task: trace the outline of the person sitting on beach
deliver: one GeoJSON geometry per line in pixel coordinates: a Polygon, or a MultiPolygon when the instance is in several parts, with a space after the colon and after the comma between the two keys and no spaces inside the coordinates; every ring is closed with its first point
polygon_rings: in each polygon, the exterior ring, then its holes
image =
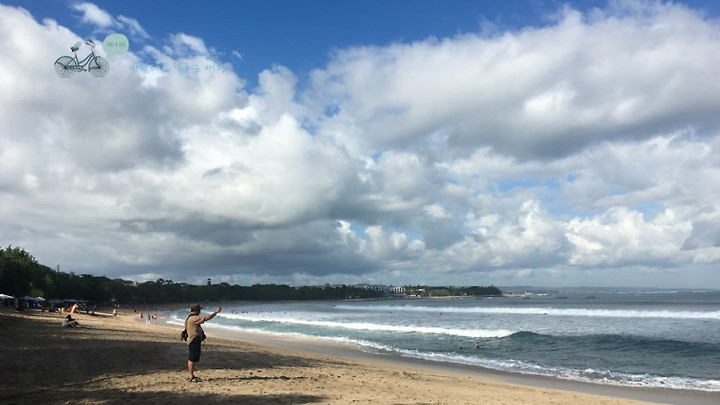
{"type": "Polygon", "coordinates": [[[189,351],[188,364],[189,377],[188,382],[198,382],[202,380],[195,376],[195,363],[199,362],[201,353],[201,344],[205,337],[201,324],[212,319],[221,311],[221,307],[217,307],[216,311],[209,315],[201,316],[200,312],[202,308],[200,305],[196,304],[190,308],[190,313],[185,322],[185,328],[187,332],[187,339],[189,351]]]}
{"type": "Polygon", "coordinates": [[[77,320],[72,318],[71,315],[68,314],[61,324],[62,327],[80,327],[80,326],[77,320]]]}

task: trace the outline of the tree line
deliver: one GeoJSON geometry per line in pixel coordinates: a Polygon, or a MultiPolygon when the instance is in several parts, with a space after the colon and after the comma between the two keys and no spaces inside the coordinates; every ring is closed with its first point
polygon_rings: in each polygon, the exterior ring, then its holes
{"type": "Polygon", "coordinates": [[[420,297],[453,297],[476,296],[502,296],[502,291],[493,285],[489,286],[456,287],[434,286],[419,286],[409,286],[405,287],[405,294],[408,295],[420,297]]]}
{"type": "MultiPolygon", "coordinates": [[[[163,279],[141,283],[86,274],[63,273],[41,264],[29,253],[22,248],[9,246],[4,249],[0,247],[0,293],[9,294],[16,297],[29,296],[50,299],[68,299],[85,300],[97,303],[152,304],[182,302],[225,301],[312,300],[360,298],[377,298],[385,296],[384,292],[352,286],[313,286],[293,287],[275,284],[258,284],[250,286],[230,285],[226,283],[207,285],[194,285],[163,279]]],[[[437,292],[431,295],[501,295],[500,290],[495,287],[473,287],[465,288],[427,287],[431,291],[437,292]]]]}

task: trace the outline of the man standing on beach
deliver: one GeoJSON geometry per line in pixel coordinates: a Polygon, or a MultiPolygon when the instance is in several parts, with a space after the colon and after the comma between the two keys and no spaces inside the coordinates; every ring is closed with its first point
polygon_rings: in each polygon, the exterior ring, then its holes
{"type": "Polygon", "coordinates": [[[195,363],[199,362],[201,353],[201,344],[204,339],[204,333],[201,324],[212,319],[221,311],[221,307],[219,307],[210,315],[203,316],[199,315],[202,308],[199,304],[194,304],[190,309],[190,314],[186,320],[185,325],[188,335],[187,339],[189,351],[188,364],[189,377],[188,381],[193,382],[197,382],[202,381],[194,375],[195,367],[195,363]]]}

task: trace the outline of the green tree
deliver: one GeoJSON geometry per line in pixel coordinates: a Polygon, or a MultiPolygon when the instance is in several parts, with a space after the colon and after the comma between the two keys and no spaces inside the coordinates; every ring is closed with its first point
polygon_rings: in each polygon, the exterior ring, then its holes
{"type": "Polygon", "coordinates": [[[5,249],[0,248],[0,285],[3,290],[2,293],[10,294],[16,296],[21,296],[31,294],[38,296],[43,296],[46,283],[43,268],[31,254],[21,248],[9,246],[5,249]]]}

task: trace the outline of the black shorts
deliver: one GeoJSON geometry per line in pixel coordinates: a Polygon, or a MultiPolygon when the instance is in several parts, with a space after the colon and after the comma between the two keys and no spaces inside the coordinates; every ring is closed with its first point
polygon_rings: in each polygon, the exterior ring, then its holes
{"type": "Polygon", "coordinates": [[[189,348],[189,355],[188,360],[192,362],[199,362],[201,353],[201,344],[202,340],[200,336],[195,336],[188,346],[189,348]]]}

